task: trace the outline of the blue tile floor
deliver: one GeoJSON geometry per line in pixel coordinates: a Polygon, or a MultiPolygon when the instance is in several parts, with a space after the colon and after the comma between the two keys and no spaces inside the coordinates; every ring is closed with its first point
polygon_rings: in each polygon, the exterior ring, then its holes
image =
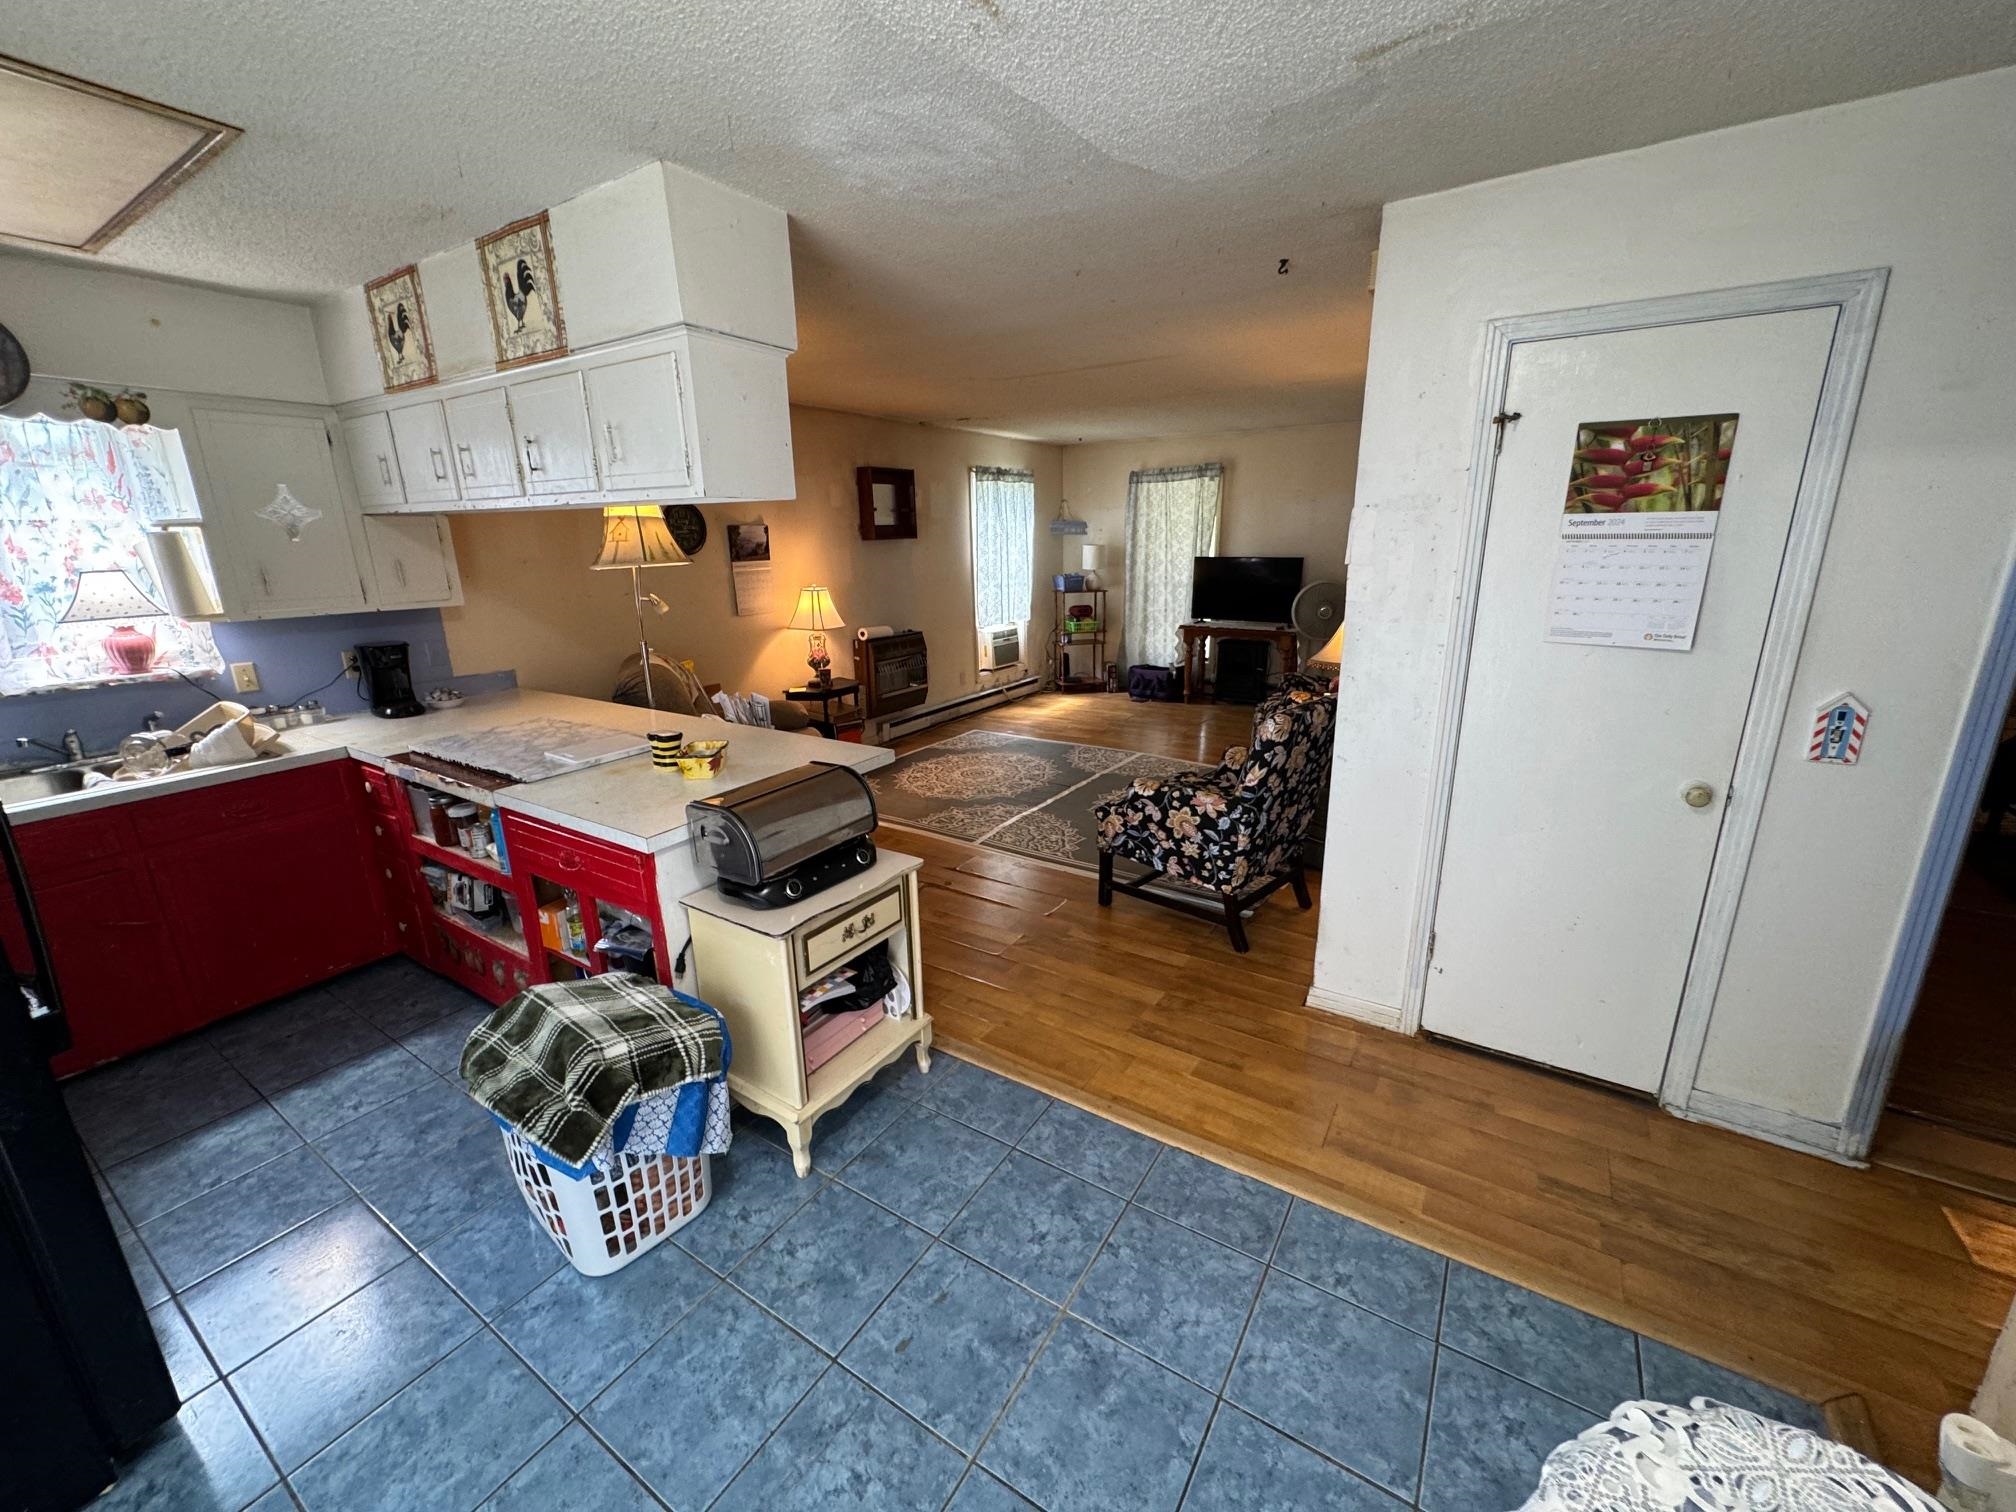
{"type": "Polygon", "coordinates": [[[708,1211],[669,1242],[610,1278],[580,1277],[532,1222],[508,1175],[498,1134],[453,1081],[458,1046],[484,1005],[405,962],[388,962],[68,1085],[66,1093],[185,1403],[177,1419],[133,1461],[100,1506],[172,1509],[622,1508],[1133,1509],[1321,1508],[1501,1512],[1526,1498],[1546,1452],[1627,1398],[1712,1395],[1818,1428],[1815,1407],[943,1055],[925,1077],[906,1058],[820,1124],[813,1176],[799,1181],[772,1125],[742,1120],[708,1211]]]}

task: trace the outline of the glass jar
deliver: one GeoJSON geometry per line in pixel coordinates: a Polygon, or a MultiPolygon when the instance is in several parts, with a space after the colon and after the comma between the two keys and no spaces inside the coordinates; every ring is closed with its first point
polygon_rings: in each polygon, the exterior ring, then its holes
{"type": "Polygon", "coordinates": [[[479,834],[487,834],[487,826],[479,816],[478,806],[469,802],[456,802],[447,809],[447,816],[453,828],[453,844],[466,854],[481,855],[479,834]]]}
{"type": "Polygon", "coordinates": [[[455,826],[449,812],[455,801],[444,794],[430,793],[428,797],[429,815],[428,832],[435,843],[452,849],[457,843],[455,826]]]}

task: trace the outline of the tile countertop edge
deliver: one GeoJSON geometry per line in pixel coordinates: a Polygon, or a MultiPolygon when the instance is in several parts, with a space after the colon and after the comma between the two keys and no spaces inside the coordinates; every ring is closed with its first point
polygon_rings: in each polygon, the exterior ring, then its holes
{"type": "MultiPolygon", "coordinates": [[[[719,720],[686,718],[681,724],[723,725],[720,733],[731,741],[728,765],[719,780],[698,783],[650,767],[648,757],[636,756],[554,778],[500,789],[495,797],[502,808],[631,849],[660,854],[686,841],[690,827],[683,823],[646,832],[627,828],[592,810],[635,811],[636,804],[610,804],[579,793],[583,786],[631,785],[647,772],[655,795],[658,782],[675,783],[660,796],[676,794],[682,804],[758,778],[735,773],[735,738],[802,741],[811,745],[805,760],[841,759],[858,770],[874,770],[892,763],[895,753],[885,748],[727,725],[719,720]]],[[[109,807],[325,761],[353,758],[375,765],[407,749],[421,732],[415,721],[382,721],[361,714],[323,725],[287,731],[279,737],[286,754],[226,767],[181,773],[149,782],[112,784],[7,805],[7,817],[17,825],[109,807]]],[[[516,689],[472,697],[457,709],[423,717],[430,732],[550,715],[642,734],[654,722],[649,711],[637,707],[536,690],[516,689]]]]}

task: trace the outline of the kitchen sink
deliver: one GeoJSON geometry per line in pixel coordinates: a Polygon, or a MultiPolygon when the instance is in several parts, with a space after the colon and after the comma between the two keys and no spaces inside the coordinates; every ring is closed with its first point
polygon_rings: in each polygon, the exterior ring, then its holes
{"type": "Polygon", "coordinates": [[[108,773],[118,766],[116,759],[101,762],[58,766],[0,777],[0,806],[12,805],[77,792],[84,788],[88,774],[108,773]]]}

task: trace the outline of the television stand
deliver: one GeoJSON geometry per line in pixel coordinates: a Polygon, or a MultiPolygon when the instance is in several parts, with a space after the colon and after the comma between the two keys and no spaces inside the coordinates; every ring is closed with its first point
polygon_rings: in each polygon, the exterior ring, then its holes
{"type": "Polygon", "coordinates": [[[1180,625],[1184,651],[1184,697],[1186,703],[1216,702],[1215,698],[1204,691],[1209,662],[1209,642],[1214,639],[1271,642],[1281,653],[1284,674],[1293,674],[1299,666],[1299,637],[1293,626],[1211,621],[1197,621],[1180,625]]]}

